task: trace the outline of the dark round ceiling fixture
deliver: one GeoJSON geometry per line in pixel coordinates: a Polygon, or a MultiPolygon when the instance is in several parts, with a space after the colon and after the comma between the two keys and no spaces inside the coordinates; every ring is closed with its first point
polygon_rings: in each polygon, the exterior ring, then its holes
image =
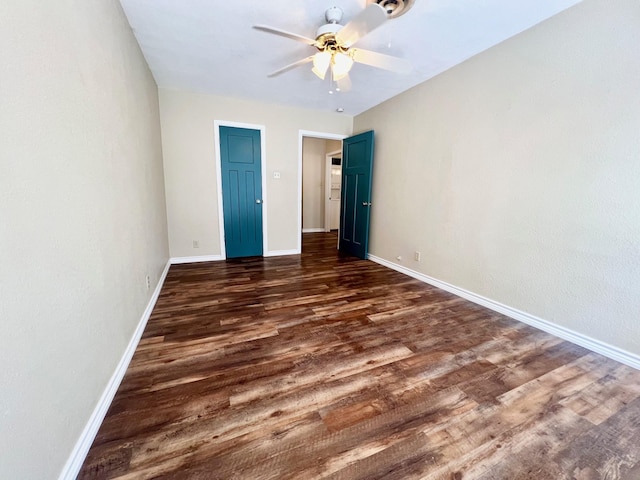
{"type": "Polygon", "coordinates": [[[389,18],[395,18],[403,14],[409,10],[413,4],[415,0],[367,0],[367,4],[376,3],[384,8],[389,18]]]}

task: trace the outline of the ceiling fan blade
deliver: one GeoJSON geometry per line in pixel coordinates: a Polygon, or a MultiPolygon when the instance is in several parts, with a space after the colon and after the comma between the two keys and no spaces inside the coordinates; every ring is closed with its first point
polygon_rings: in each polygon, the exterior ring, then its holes
{"type": "Polygon", "coordinates": [[[355,17],[342,28],[336,35],[338,43],[348,48],[355,44],[359,39],[386,22],[388,17],[383,7],[375,3],[373,3],[355,17]]]}
{"type": "Polygon", "coordinates": [[[347,92],[351,90],[352,84],[351,80],[349,75],[348,74],[342,78],[341,79],[336,81],[336,85],[340,92],[347,92]]]}
{"type": "Polygon", "coordinates": [[[403,74],[407,74],[411,72],[412,68],[411,64],[407,61],[401,58],[387,55],[372,51],[361,49],[353,49],[353,57],[354,61],[360,63],[390,71],[403,74]]]}
{"type": "Polygon", "coordinates": [[[259,30],[269,33],[281,36],[287,38],[302,42],[312,46],[316,45],[316,40],[300,35],[282,30],[275,28],[263,25],[254,25],[253,28],[259,30]]]}
{"type": "Polygon", "coordinates": [[[313,61],[313,56],[310,56],[293,63],[286,66],[267,75],[269,77],[274,77],[290,70],[297,67],[313,61]]]}

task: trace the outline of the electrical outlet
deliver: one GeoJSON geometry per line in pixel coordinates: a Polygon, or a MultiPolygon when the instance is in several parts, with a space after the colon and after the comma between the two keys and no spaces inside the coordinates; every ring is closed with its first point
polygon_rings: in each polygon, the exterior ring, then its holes
{"type": "Polygon", "coordinates": [[[418,262],[422,261],[421,260],[421,252],[417,251],[415,251],[414,254],[414,260],[418,262]]]}
{"type": "Polygon", "coordinates": [[[151,284],[150,283],[150,276],[148,275],[146,275],[146,283],[147,289],[150,289],[151,284]]]}
{"type": "Polygon", "coordinates": [[[197,240],[193,240],[193,248],[199,248],[199,241],[197,240]]]}
{"type": "Polygon", "coordinates": [[[281,173],[278,171],[274,171],[273,174],[273,178],[276,179],[280,179],[281,177],[281,173]]]}

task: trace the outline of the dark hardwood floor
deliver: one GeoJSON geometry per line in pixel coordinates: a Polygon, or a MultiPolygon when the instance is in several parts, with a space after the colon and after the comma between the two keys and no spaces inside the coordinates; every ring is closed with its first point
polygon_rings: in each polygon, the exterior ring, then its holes
{"type": "Polygon", "coordinates": [[[172,266],[138,349],[85,462],[79,478],[246,479],[408,479],[551,480],[640,479],[640,372],[371,262],[337,255],[335,234],[305,234],[302,255],[172,266]]]}

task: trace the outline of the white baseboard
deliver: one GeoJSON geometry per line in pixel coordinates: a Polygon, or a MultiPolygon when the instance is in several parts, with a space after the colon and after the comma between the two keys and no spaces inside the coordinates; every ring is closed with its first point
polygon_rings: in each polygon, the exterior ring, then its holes
{"type": "Polygon", "coordinates": [[[278,256],[293,255],[297,255],[301,253],[300,251],[296,249],[291,249],[293,250],[285,250],[269,251],[265,253],[264,252],[264,257],[273,257],[278,256]]]}
{"type": "Polygon", "coordinates": [[[170,264],[175,264],[194,263],[201,262],[220,261],[225,260],[225,256],[221,255],[206,255],[204,256],[198,256],[176,257],[172,257],[170,260],[170,264]]]}
{"type": "Polygon", "coordinates": [[[320,233],[320,232],[324,233],[326,229],[322,228],[303,228],[302,231],[302,233],[320,233]]]}
{"type": "Polygon", "coordinates": [[[129,343],[96,406],[91,416],[59,476],[59,480],[74,480],[77,476],[109,408],[128,367],[158,298],[171,264],[170,260],[166,265],[158,281],[157,285],[149,302],[129,343]]]}
{"type": "MultiPolygon", "coordinates": [[[[172,257],[170,260],[170,264],[181,264],[202,262],[221,261],[225,260],[227,257],[220,255],[209,255],[205,256],[198,256],[176,257],[172,257]]],[[[271,257],[289,255],[294,255],[302,253],[294,248],[290,250],[286,250],[268,251],[263,254],[264,257],[271,257]]]]}
{"type": "Polygon", "coordinates": [[[369,254],[368,258],[372,261],[449,292],[473,302],[561,338],[624,364],[640,370],[640,356],[584,335],[562,326],[500,303],[485,297],[447,283],[376,256],[369,254]]]}

